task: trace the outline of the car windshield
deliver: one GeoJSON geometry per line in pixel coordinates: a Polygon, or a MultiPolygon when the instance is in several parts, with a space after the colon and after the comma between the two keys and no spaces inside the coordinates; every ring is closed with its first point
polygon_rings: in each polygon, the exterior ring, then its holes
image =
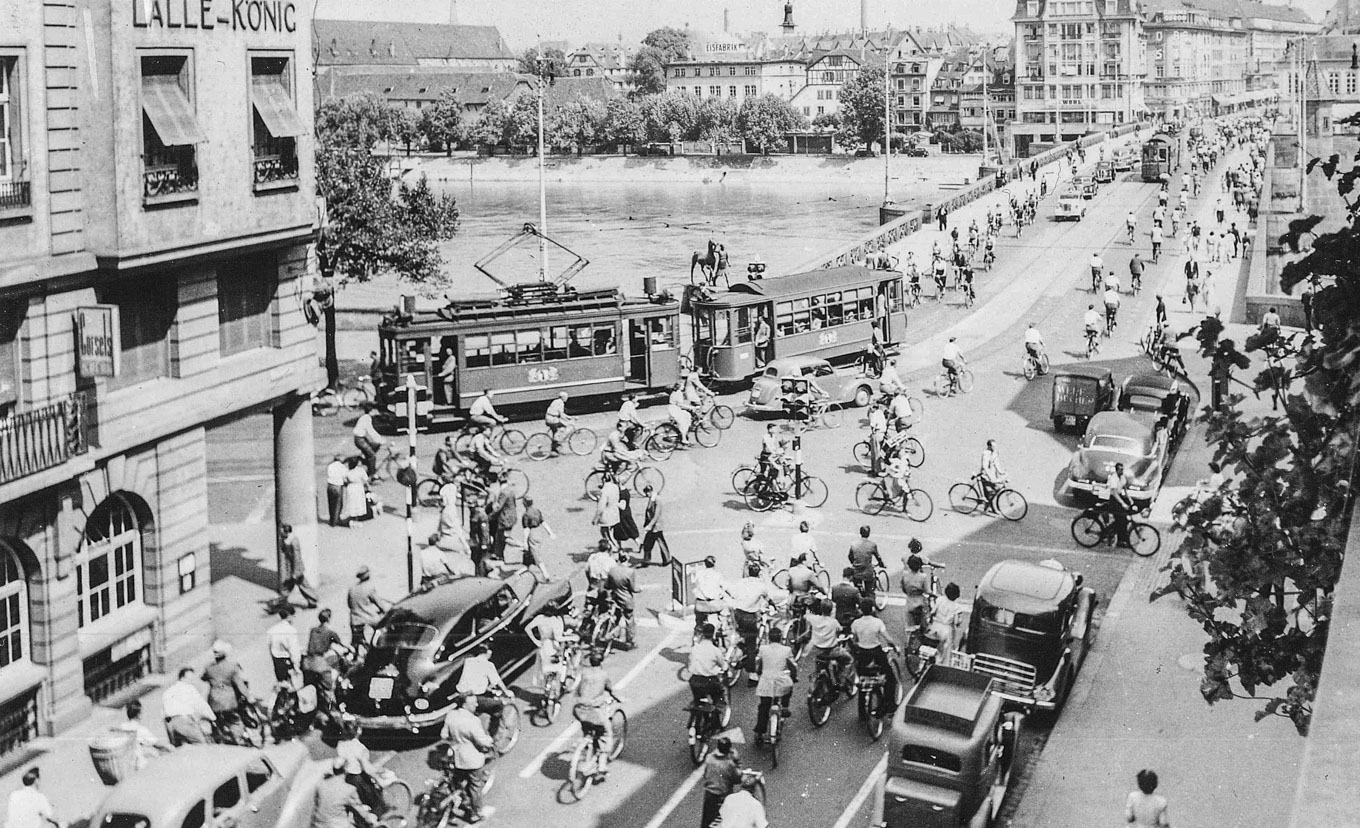
{"type": "Polygon", "coordinates": [[[813,376],[820,377],[833,375],[834,371],[833,368],[828,364],[818,364],[813,371],[813,376]]]}
{"type": "Polygon", "coordinates": [[[1142,446],[1140,441],[1126,437],[1114,435],[1096,435],[1091,439],[1090,448],[1103,449],[1131,455],[1142,455],[1142,446]]]}
{"type": "Polygon", "coordinates": [[[117,812],[106,814],[100,824],[99,828],[149,828],[150,822],[148,818],[139,814],[117,812]]]}
{"type": "Polygon", "coordinates": [[[416,623],[398,623],[381,628],[378,632],[377,638],[373,646],[378,649],[395,650],[414,650],[423,648],[433,643],[438,635],[438,631],[432,626],[416,623]]]}
{"type": "Polygon", "coordinates": [[[1133,409],[1144,411],[1159,411],[1163,401],[1157,397],[1140,394],[1131,394],[1126,398],[1127,406],[1133,409]]]}
{"type": "Polygon", "coordinates": [[[1042,635],[1051,635],[1060,632],[1056,614],[1033,615],[1015,612],[998,607],[980,605],[978,608],[984,620],[992,624],[1016,631],[1042,635]]]}

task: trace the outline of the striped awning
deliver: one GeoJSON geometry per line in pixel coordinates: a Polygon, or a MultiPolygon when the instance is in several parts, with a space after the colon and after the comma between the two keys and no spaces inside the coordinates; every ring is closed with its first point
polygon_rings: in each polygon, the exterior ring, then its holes
{"type": "Polygon", "coordinates": [[[142,78],[142,99],[143,109],[151,123],[161,143],[166,146],[183,146],[206,142],[205,136],[197,122],[193,107],[174,75],[147,75],[142,78]]]}
{"type": "Polygon", "coordinates": [[[252,80],[251,98],[255,110],[263,122],[270,135],[276,138],[296,137],[306,133],[306,127],[297,112],[291,96],[279,77],[273,76],[255,76],[252,80]]]}

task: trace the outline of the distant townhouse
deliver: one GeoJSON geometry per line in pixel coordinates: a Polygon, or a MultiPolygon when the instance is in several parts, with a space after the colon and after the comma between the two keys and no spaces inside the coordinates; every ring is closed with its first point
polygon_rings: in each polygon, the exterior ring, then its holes
{"type": "Polygon", "coordinates": [[[894,130],[912,132],[925,129],[932,102],[931,91],[948,55],[977,45],[976,38],[957,29],[924,30],[917,28],[897,33],[890,46],[890,91],[892,102],[894,130]]]}
{"type": "Polygon", "coordinates": [[[570,49],[565,52],[568,75],[575,78],[589,78],[600,77],[608,79],[620,91],[630,91],[633,87],[630,65],[634,52],[620,44],[609,44],[591,43],[570,49]]]}
{"type": "Polygon", "coordinates": [[[985,49],[973,56],[964,75],[964,86],[960,106],[960,125],[965,129],[981,132],[988,120],[997,131],[997,137],[1008,141],[1008,126],[1015,118],[1014,50],[1009,46],[985,49]],[[987,99],[984,108],[984,91],[987,99]]]}

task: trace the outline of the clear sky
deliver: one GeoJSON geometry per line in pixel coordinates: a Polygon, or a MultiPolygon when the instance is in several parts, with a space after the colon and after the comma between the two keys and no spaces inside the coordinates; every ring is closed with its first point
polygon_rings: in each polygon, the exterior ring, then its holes
{"type": "MultiPolygon", "coordinates": [[[[517,50],[532,45],[539,36],[546,40],[564,40],[574,43],[615,40],[621,35],[625,43],[637,43],[648,31],[667,25],[714,33],[722,31],[724,10],[728,9],[731,32],[776,31],[783,17],[784,0],[460,0],[316,0],[318,17],[421,22],[448,22],[450,7],[455,5],[458,23],[497,26],[510,45],[517,50]]],[[[1010,33],[1014,0],[944,0],[940,2],[908,2],[904,0],[866,0],[869,26],[934,26],[954,22],[967,23],[980,33],[1010,33]]],[[[859,26],[861,0],[793,0],[795,22],[802,33],[848,29],[859,26]]],[[[1295,3],[1319,21],[1334,0],[1300,0],[1295,3]]]]}

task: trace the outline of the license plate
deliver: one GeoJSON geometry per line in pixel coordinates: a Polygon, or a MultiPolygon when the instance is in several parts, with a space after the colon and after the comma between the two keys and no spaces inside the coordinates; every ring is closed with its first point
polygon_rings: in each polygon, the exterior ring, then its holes
{"type": "Polygon", "coordinates": [[[1070,425],[1075,425],[1076,421],[1076,417],[1071,415],[1067,415],[1063,418],[1065,424],[1070,425]]]}
{"type": "Polygon", "coordinates": [[[372,700],[386,700],[392,698],[394,685],[394,679],[387,677],[379,677],[371,679],[369,687],[369,695],[372,700]]]}

